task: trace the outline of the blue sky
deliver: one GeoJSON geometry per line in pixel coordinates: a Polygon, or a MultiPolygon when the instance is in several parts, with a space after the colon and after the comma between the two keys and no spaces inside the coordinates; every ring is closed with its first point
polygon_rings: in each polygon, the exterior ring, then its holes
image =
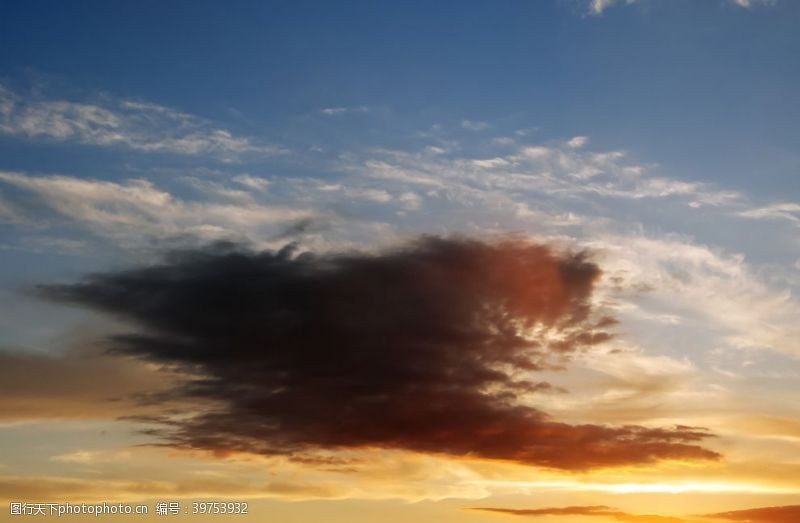
{"type": "MultiPolygon", "coordinates": [[[[181,1],[0,2],[0,353],[46,354],[70,364],[74,349],[120,326],[109,318],[39,300],[29,293],[32,284],[75,280],[88,273],[150,263],[168,250],[228,240],[274,250],[291,241],[312,252],[381,248],[424,234],[490,237],[514,234],[573,250],[588,250],[604,271],[595,302],[621,321],[618,338],[551,379],[573,393],[553,399],[547,411],[564,419],[600,423],[700,424],[721,431],[731,467],[710,472],[698,499],[728,477],[770,488],[771,495],[800,492],[800,470],[786,468],[785,456],[799,456],[800,413],[793,399],[800,370],[800,301],[800,3],[790,0],[569,0],[399,2],[181,1]],[[763,476],[751,475],[753,455],[762,460],[763,476]],[[766,428],[760,415],[782,419],[766,428]]],[[[33,424],[58,418],[44,405],[53,398],[22,391],[18,404],[33,408],[33,424]]],[[[0,437],[22,448],[28,433],[3,432],[2,421],[18,422],[12,407],[0,412],[0,437]]],[[[80,402],[98,393],[91,388],[64,400],[63,412],[83,411],[80,402]]],[[[428,478],[414,495],[439,500],[442,481],[428,478]]],[[[90,452],[67,437],[52,453],[90,452]]],[[[118,427],[104,408],[90,422],[118,427]]],[[[387,499],[411,497],[384,485],[387,499]]],[[[682,473],[664,469],[662,476],[679,481],[682,473]]],[[[111,443],[122,448],[131,442],[120,436],[111,443]]],[[[37,461],[36,470],[47,471],[53,463],[37,461]]],[[[459,483],[452,492],[475,492],[459,483]]],[[[652,481],[646,474],[625,481],[652,481]]]]}
{"type": "MultiPolygon", "coordinates": [[[[632,5],[612,4],[599,15],[588,14],[585,3],[567,0],[551,2],[455,2],[384,4],[369,2],[322,3],[240,2],[221,11],[213,2],[145,2],[122,5],[83,1],[78,7],[41,2],[9,3],[2,21],[3,47],[0,63],[5,80],[25,87],[50,88],[82,98],[100,91],[120,97],[145,100],[207,117],[244,132],[300,145],[319,141],[350,145],[400,143],[408,131],[439,122],[457,122],[464,118],[490,122],[499,129],[537,126],[545,137],[591,136],[597,147],[629,149],[649,161],[665,164],[679,177],[720,180],[772,197],[792,185],[798,164],[796,123],[800,114],[793,92],[800,72],[795,56],[800,52],[796,24],[799,7],[791,1],[745,8],[725,0],[701,2],[645,0],[632,5]],[[307,119],[321,108],[365,106],[381,113],[377,118],[339,122],[335,130],[307,119]]],[[[3,142],[3,154],[10,168],[31,167],[31,157],[19,151],[19,144],[3,142]]],[[[50,151],[37,153],[37,168],[68,167],[50,151]]],[[[85,171],[87,150],[74,165],[85,171]]]]}

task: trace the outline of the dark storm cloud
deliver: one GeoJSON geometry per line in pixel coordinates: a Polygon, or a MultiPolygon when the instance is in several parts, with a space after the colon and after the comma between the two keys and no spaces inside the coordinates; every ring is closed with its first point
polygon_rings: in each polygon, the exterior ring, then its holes
{"type": "Polygon", "coordinates": [[[89,306],[137,323],[141,330],[115,339],[117,349],[136,357],[183,367],[198,378],[173,390],[172,397],[193,398],[204,406],[191,417],[163,422],[159,432],[171,445],[224,452],[238,450],[268,454],[298,454],[316,448],[390,448],[504,460],[569,469],[648,462],[661,458],[712,459],[718,456],[696,444],[709,434],[687,426],[668,429],[563,424],[520,400],[548,387],[531,379],[530,372],[564,363],[571,353],[609,338],[603,329],[614,322],[594,316],[589,300],[600,270],[582,254],[559,254],[547,247],[513,240],[490,243],[461,239],[424,238],[404,247],[375,254],[295,255],[290,247],[278,252],[253,253],[231,246],[174,254],[162,265],[91,276],[79,284],[42,287],[41,292],[50,299],[89,306]]]}

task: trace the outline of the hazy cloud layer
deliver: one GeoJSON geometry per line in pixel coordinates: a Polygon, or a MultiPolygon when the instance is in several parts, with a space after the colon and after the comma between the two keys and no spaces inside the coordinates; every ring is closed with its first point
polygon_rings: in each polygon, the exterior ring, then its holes
{"type": "Polygon", "coordinates": [[[112,419],[120,416],[121,412],[142,414],[153,411],[144,408],[135,397],[156,393],[166,388],[166,374],[160,373],[141,362],[73,350],[58,355],[25,351],[0,350],[0,396],[4,399],[0,403],[0,421],[14,421],[44,419],[112,419]]]}
{"type": "Polygon", "coordinates": [[[574,351],[608,340],[609,318],[599,318],[590,305],[593,286],[601,271],[582,254],[558,253],[547,247],[514,240],[495,242],[425,238],[404,247],[373,254],[293,255],[289,248],[276,252],[253,253],[227,247],[174,254],[165,264],[133,270],[95,275],[78,284],[42,287],[41,292],[50,299],[85,305],[137,323],[142,331],[115,338],[118,350],[147,360],[179,365],[198,377],[170,396],[200,400],[204,409],[188,420],[160,419],[167,426],[158,433],[174,446],[221,451],[237,450],[270,454],[300,453],[313,448],[390,448],[505,460],[568,469],[643,463],[663,458],[712,459],[718,455],[697,445],[709,434],[696,428],[657,429],[633,426],[570,425],[556,422],[530,404],[531,396],[543,388],[530,373],[563,364],[574,351]]]}

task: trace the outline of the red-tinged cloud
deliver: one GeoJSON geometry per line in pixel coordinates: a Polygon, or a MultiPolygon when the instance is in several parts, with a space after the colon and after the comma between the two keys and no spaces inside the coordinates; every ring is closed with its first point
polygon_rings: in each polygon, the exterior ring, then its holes
{"type": "Polygon", "coordinates": [[[682,517],[632,514],[606,506],[571,506],[567,507],[528,509],[518,509],[487,507],[482,507],[470,509],[481,511],[518,516],[538,517],[555,516],[595,516],[627,523],[710,523],[711,521],[749,523],[800,523],[800,506],[766,507],[695,516],[680,516],[682,517]]]}
{"type": "Polygon", "coordinates": [[[800,522],[800,505],[791,506],[768,507],[710,514],[703,517],[724,521],[744,523],[796,523],[800,522]]]}
{"type": "Polygon", "coordinates": [[[519,509],[497,508],[488,507],[471,509],[483,511],[518,516],[538,517],[557,516],[595,516],[627,523],[690,523],[688,520],[678,517],[651,515],[641,515],[628,513],[606,506],[571,506],[569,507],[530,509],[519,509]]]}
{"type": "Polygon", "coordinates": [[[145,360],[165,363],[193,374],[197,379],[176,386],[166,399],[192,399],[200,405],[193,416],[157,420],[163,427],[155,432],[170,445],[195,449],[298,455],[313,449],[386,448],[501,460],[573,470],[650,462],[661,459],[714,459],[719,456],[699,445],[710,434],[693,427],[656,428],[573,425],[557,422],[529,404],[531,396],[548,388],[532,379],[535,371],[566,363],[572,353],[608,339],[609,318],[598,318],[589,303],[600,269],[583,254],[559,253],[546,246],[512,240],[493,242],[427,237],[403,247],[373,254],[296,255],[290,251],[253,253],[231,245],[174,254],[160,265],[91,276],[78,284],[41,287],[42,294],[51,299],[96,308],[137,324],[138,331],[112,339],[117,351],[145,360]]]}

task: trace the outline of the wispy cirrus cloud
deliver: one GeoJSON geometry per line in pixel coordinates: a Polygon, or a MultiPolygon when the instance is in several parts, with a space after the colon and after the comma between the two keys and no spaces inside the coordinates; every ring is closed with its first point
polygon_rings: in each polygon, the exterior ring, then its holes
{"type": "Polygon", "coordinates": [[[777,0],[731,0],[734,4],[744,8],[749,8],[754,7],[758,5],[773,5],[777,3],[777,0]]]}
{"type": "Polygon", "coordinates": [[[800,204],[793,202],[783,202],[750,209],[740,212],[739,216],[751,219],[761,219],[784,220],[800,225],[800,204]]]}
{"type": "Polygon", "coordinates": [[[693,207],[731,205],[741,199],[742,194],[700,182],[693,182],[657,175],[652,167],[631,161],[623,150],[599,152],[582,150],[588,139],[579,135],[563,143],[534,144],[522,143],[507,137],[502,139],[493,156],[469,157],[432,148],[421,151],[376,150],[362,156],[349,156],[344,159],[342,168],[369,177],[435,189],[440,186],[451,192],[460,191],[466,196],[477,191],[487,194],[548,197],[567,202],[571,200],[597,198],[641,200],[646,199],[675,199],[693,207]]]}
{"type": "MultiPolygon", "coordinates": [[[[588,13],[592,15],[600,15],[609,8],[616,5],[631,5],[639,2],[642,0],[589,0],[587,8],[588,13]]],[[[771,5],[775,4],[777,0],[728,0],[730,4],[747,9],[760,5],[771,5]]]]}
{"type": "Polygon", "coordinates": [[[727,346],[743,349],[769,349],[800,356],[799,332],[794,319],[800,310],[800,306],[788,290],[773,288],[765,283],[741,255],[732,254],[679,237],[663,238],[610,236],[603,240],[588,243],[595,248],[609,253],[608,268],[613,283],[620,286],[623,295],[633,296],[629,293],[636,288],[642,289],[643,307],[618,311],[629,320],[656,320],[660,318],[668,322],[678,318],[685,327],[694,327],[725,340],[727,346]],[[648,313],[657,315],[646,318],[648,313]]]}
{"type": "Polygon", "coordinates": [[[87,102],[43,98],[31,95],[24,96],[0,84],[0,133],[30,139],[44,139],[98,146],[117,146],[143,152],[211,157],[224,161],[237,161],[248,156],[262,157],[285,153],[285,149],[277,145],[264,143],[254,138],[237,134],[206,119],[152,103],[103,97],[87,102]]]}
{"type": "MultiPolygon", "coordinates": [[[[588,12],[593,15],[598,15],[602,14],[605,10],[614,5],[622,2],[618,2],[618,0],[590,0],[588,4],[588,12]]],[[[629,5],[634,3],[638,0],[624,0],[624,3],[629,5]]]]}
{"type": "Polygon", "coordinates": [[[365,106],[337,106],[333,107],[328,107],[324,108],[319,111],[322,115],[329,116],[333,116],[356,113],[366,113],[370,112],[370,108],[365,106]]]}
{"type": "MultiPolygon", "coordinates": [[[[20,173],[0,171],[0,183],[31,193],[37,198],[38,211],[29,203],[26,210],[18,209],[15,216],[32,218],[35,214],[38,221],[56,220],[67,219],[97,234],[133,245],[161,238],[190,237],[206,240],[242,238],[243,233],[251,239],[266,239],[282,230],[294,221],[315,219],[316,213],[301,208],[259,203],[249,198],[247,193],[236,192],[226,187],[219,189],[214,201],[185,200],[156,187],[152,182],[142,179],[115,182],[64,176],[32,176],[20,173]]],[[[244,184],[260,183],[256,178],[241,178],[244,184]]]]}
{"type": "Polygon", "coordinates": [[[461,123],[461,128],[471,131],[483,131],[489,129],[490,125],[486,122],[464,119],[461,123]]]}

